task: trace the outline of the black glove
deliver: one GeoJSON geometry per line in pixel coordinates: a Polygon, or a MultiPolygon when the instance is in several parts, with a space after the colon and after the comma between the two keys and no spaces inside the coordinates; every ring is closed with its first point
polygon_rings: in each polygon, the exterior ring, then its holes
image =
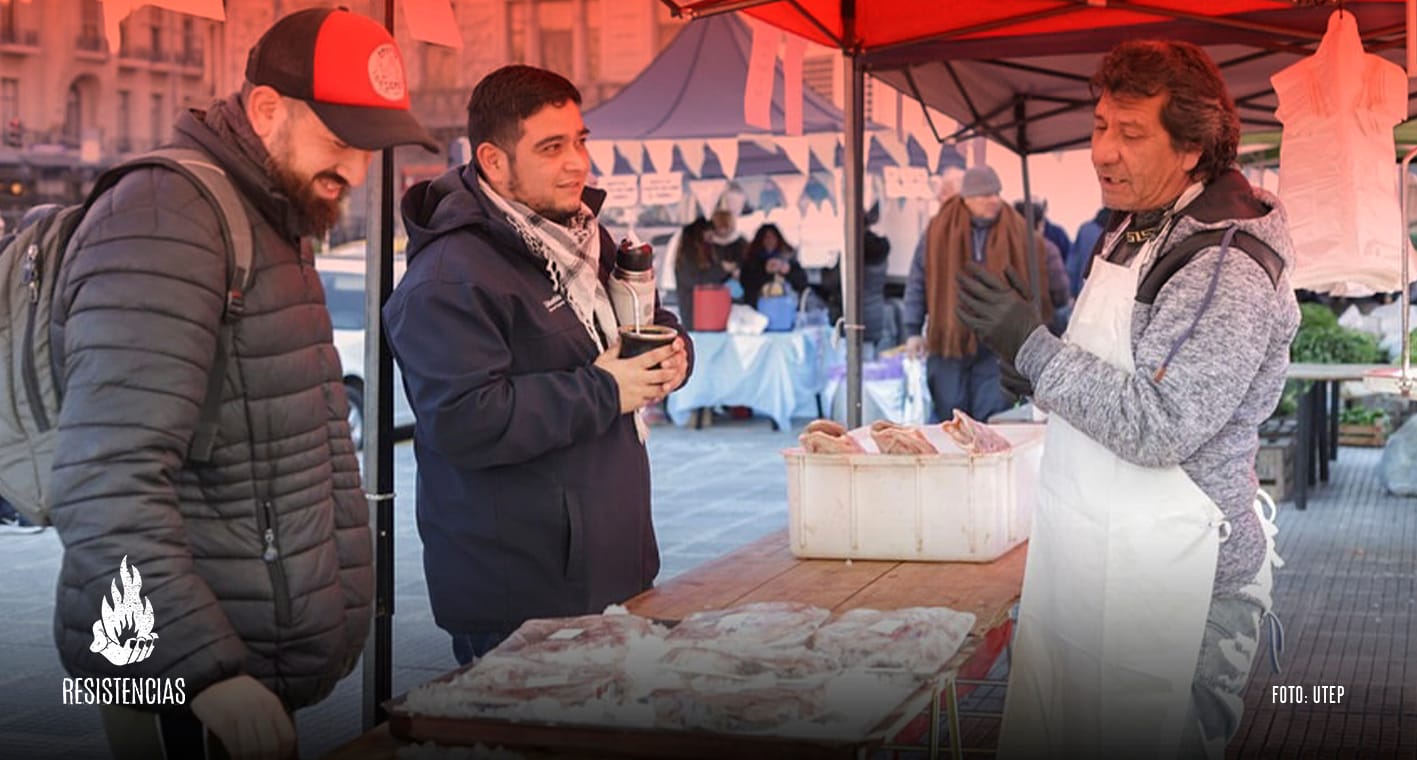
{"type": "Polygon", "coordinates": [[[1020,348],[1031,334],[1042,322],[1030,300],[1023,294],[1027,292],[1013,271],[1006,272],[1010,283],[1005,283],[982,267],[970,262],[958,277],[960,304],[955,313],[975,334],[978,338],[1004,361],[1013,364],[1020,348]]]}
{"type": "Polygon", "coordinates": [[[1000,383],[1009,401],[1013,403],[1033,395],[1033,389],[1030,379],[1024,375],[1012,364],[1001,360],[999,364],[1000,370],[1000,383]]]}

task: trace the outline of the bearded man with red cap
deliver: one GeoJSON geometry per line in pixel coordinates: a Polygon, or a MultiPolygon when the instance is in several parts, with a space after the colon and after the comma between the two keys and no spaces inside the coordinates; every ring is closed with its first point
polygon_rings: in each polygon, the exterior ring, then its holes
{"type": "Polygon", "coordinates": [[[233,302],[230,251],[220,210],[185,173],[159,166],[132,170],[95,201],[74,234],[57,282],[51,335],[63,392],[49,496],[50,516],[65,546],[57,594],[55,636],[63,665],[81,683],[134,681],[185,699],[100,699],[105,729],[115,758],[292,757],[297,751],[291,711],[324,699],[357,662],[368,631],[373,584],[369,525],[330,320],[309,244],[334,224],[349,188],[363,183],[373,152],[403,144],[437,146],[411,115],[401,53],[383,26],[341,8],[298,11],[277,21],[251,49],[241,92],[179,117],[171,145],[200,152],[225,174],[246,212],[253,253],[249,284],[233,302]],[[202,457],[193,457],[195,439],[213,397],[217,423],[202,457]]]}

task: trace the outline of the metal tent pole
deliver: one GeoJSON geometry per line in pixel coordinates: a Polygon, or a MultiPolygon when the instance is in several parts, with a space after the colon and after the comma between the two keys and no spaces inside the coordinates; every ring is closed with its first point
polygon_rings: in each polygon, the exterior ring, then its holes
{"type": "MultiPolygon", "coordinates": [[[[1018,125],[1017,138],[1021,167],[1026,227],[1026,253],[1029,269],[1029,286],[1033,303],[1041,318],[1043,313],[1041,302],[1043,293],[1040,287],[1040,258],[1042,251],[1038,250],[1037,237],[1035,230],[1036,221],[1033,208],[1029,168],[1029,147],[1026,130],[1025,100],[1020,97],[1015,103],[1015,120],[1018,125]]],[[[1011,364],[1014,357],[1007,357],[1011,364]]]]}
{"type": "Polygon", "coordinates": [[[864,117],[864,70],[856,51],[850,49],[855,37],[855,0],[842,0],[842,11],[845,47],[844,88],[845,121],[844,180],[842,211],[845,218],[845,238],[841,264],[844,314],[844,327],[847,349],[847,427],[854,428],[862,423],[862,339],[863,335],[861,277],[863,266],[863,235],[864,117]]]}
{"type": "MultiPolygon", "coordinates": [[[[386,719],[382,704],[392,696],[392,620],[394,612],[393,459],[393,410],[389,390],[392,386],[392,357],[382,335],[382,307],[390,295],[393,273],[394,150],[385,148],[371,169],[370,208],[366,230],[366,315],[363,459],[362,482],[367,496],[374,543],[373,564],[375,583],[372,626],[364,648],[363,668],[362,725],[365,731],[386,719]]],[[[396,0],[384,1],[384,24],[392,35],[396,0]]]]}

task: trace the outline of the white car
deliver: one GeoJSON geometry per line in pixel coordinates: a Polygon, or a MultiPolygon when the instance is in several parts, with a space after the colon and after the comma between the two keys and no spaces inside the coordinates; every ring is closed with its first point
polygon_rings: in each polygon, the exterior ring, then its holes
{"type": "MultiPolygon", "coordinates": [[[[364,420],[364,360],[366,329],[366,301],[364,244],[357,240],[357,246],[350,244],[316,256],[316,267],[321,279],[333,327],[333,340],[343,368],[343,380],[350,403],[349,423],[355,444],[362,447],[364,420]]],[[[414,417],[396,365],[393,375],[394,426],[413,425],[414,417]]],[[[398,283],[406,268],[405,256],[399,251],[394,258],[394,284],[398,283]]]]}

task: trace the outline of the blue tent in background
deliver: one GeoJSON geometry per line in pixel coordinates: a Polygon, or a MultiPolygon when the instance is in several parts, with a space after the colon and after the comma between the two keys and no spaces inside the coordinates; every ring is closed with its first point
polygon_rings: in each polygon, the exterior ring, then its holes
{"type": "MultiPolygon", "coordinates": [[[[746,23],[734,15],[723,15],[687,25],[643,72],[614,97],[583,114],[592,141],[672,140],[676,141],[722,139],[753,135],[762,137],[739,139],[736,175],[765,175],[801,172],[780,146],[769,146],[774,136],[786,135],[784,74],[780,60],[775,62],[771,115],[772,131],[748,124],[743,117],[743,91],[748,69],[752,34],[746,23]]],[[[841,134],[844,114],[825,98],[804,86],[802,108],[804,135],[841,134]]],[[[657,167],[645,151],[639,165],[659,171],[682,171],[701,178],[725,177],[720,159],[709,146],[701,168],[690,167],[678,147],[674,148],[671,166],[657,167]]],[[[877,140],[871,139],[868,172],[898,163],[877,140]]],[[[620,145],[616,150],[614,167],[596,166],[606,174],[634,174],[633,166],[620,145]]],[[[842,149],[837,142],[833,167],[825,167],[817,155],[811,155],[809,172],[823,171],[840,166],[842,149]]],[[[942,151],[940,166],[964,163],[951,146],[942,151]]],[[[926,167],[926,153],[917,145],[910,151],[911,165],[926,167]]]]}

